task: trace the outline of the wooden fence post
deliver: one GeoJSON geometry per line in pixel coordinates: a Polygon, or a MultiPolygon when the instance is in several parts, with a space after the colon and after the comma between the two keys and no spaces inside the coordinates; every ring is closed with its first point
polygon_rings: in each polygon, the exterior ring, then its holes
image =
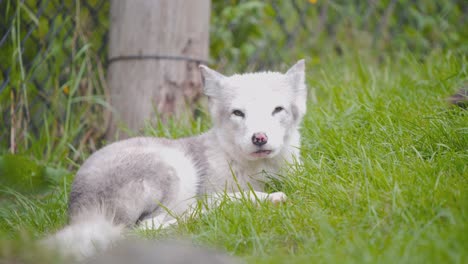
{"type": "Polygon", "coordinates": [[[117,133],[118,129],[121,125],[132,131],[139,131],[148,119],[154,118],[157,111],[163,118],[172,115],[177,116],[191,108],[201,93],[202,81],[197,65],[201,62],[207,61],[209,56],[209,36],[210,0],[189,1],[185,0],[111,0],[111,16],[109,46],[108,84],[110,92],[110,103],[114,111],[107,133],[107,138],[110,142],[118,137],[123,138],[127,137],[126,133],[121,131],[117,133]]]}

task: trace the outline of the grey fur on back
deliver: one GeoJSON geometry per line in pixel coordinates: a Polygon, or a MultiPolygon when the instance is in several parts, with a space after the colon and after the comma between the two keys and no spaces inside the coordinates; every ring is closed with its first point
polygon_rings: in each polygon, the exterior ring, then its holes
{"type": "Polygon", "coordinates": [[[91,209],[100,208],[113,219],[115,224],[123,224],[128,226],[135,225],[138,221],[155,214],[159,208],[158,203],[165,204],[167,200],[171,198],[173,188],[171,188],[179,179],[172,168],[160,160],[160,156],[165,154],[157,151],[163,146],[177,148],[187,151],[199,171],[200,182],[204,178],[208,166],[207,161],[204,157],[203,136],[187,139],[171,140],[160,138],[138,137],[117,142],[107,146],[93,154],[82,166],[77,173],[71,189],[69,208],[69,215],[71,220],[82,212],[86,212],[91,209]],[[144,195],[141,191],[149,186],[148,195],[144,195]]]}

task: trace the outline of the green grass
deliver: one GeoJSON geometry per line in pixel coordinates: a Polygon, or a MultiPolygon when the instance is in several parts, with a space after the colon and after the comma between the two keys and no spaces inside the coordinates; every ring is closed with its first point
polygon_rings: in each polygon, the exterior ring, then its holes
{"type": "MultiPolygon", "coordinates": [[[[331,59],[325,63],[309,67],[307,80],[310,90],[310,100],[303,126],[302,166],[298,166],[281,182],[272,186],[271,191],[279,189],[289,196],[288,202],[278,207],[266,203],[259,207],[243,203],[229,203],[169,230],[150,237],[182,236],[202,244],[223,249],[252,263],[468,263],[468,111],[447,105],[445,98],[467,83],[468,77],[467,57],[453,54],[430,54],[422,61],[405,53],[382,59],[380,63],[358,56],[331,59]]],[[[28,196],[3,188],[0,203],[0,234],[3,238],[0,244],[0,257],[12,259],[23,251],[21,241],[34,240],[58,229],[66,223],[66,203],[70,179],[65,179],[52,194],[41,196],[28,196]]],[[[147,129],[147,134],[172,137],[194,134],[207,128],[207,122],[198,120],[187,126],[172,123],[166,126],[158,124],[147,129]]]]}

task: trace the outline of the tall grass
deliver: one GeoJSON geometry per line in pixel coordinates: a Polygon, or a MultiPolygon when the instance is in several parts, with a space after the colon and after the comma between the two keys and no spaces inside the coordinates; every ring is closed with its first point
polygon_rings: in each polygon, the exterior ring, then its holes
{"type": "MultiPolygon", "coordinates": [[[[308,68],[307,77],[311,97],[302,130],[302,166],[298,166],[278,184],[271,186],[272,190],[280,189],[289,196],[288,202],[278,207],[266,203],[258,207],[247,203],[227,203],[197,218],[191,219],[170,230],[148,234],[152,238],[183,236],[202,244],[221,248],[252,263],[466,263],[468,259],[468,130],[468,114],[466,110],[448,105],[444,99],[468,80],[467,59],[466,55],[433,52],[422,61],[408,53],[384,57],[381,61],[371,60],[359,54],[331,58],[324,63],[308,68]]],[[[0,233],[19,242],[18,234],[35,239],[54,231],[66,222],[66,204],[69,180],[54,188],[55,192],[39,199],[28,197],[9,190],[3,190],[12,204],[0,208],[0,233]]],[[[174,137],[196,134],[207,129],[209,120],[199,119],[186,126],[175,122],[166,125],[157,124],[146,128],[147,135],[174,137]]],[[[0,257],[9,258],[22,251],[20,244],[12,249],[0,257]]]]}
{"type": "Polygon", "coordinates": [[[7,117],[1,115],[0,132],[0,154],[10,153],[27,155],[29,157],[41,157],[38,161],[46,163],[52,163],[56,166],[69,166],[68,158],[74,161],[80,161],[79,152],[96,149],[97,142],[103,134],[102,125],[107,114],[96,115],[95,112],[110,112],[104,97],[104,76],[102,67],[84,29],[86,21],[82,21],[83,14],[78,0],[69,14],[53,13],[58,11],[53,9],[53,4],[38,3],[37,11],[32,9],[35,5],[35,1],[8,0],[1,3],[5,17],[5,29],[10,27],[9,35],[2,36],[4,42],[0,54],[2,61],[2,70],[8,70],[9,80],[4,89],[0,91],[0,110],[4,115],[9,109],[7,117]],[[68,32],[71,27],[74,31],[68,32]]]}

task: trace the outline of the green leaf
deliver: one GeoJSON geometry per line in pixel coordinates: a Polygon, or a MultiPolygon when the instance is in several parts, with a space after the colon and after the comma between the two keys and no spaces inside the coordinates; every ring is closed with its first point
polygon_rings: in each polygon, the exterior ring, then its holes
{"type": "Polygon", "coordinates": [[[39,164],[33,160],[24,156],[7,154],[9,155],[0,156],[0,184],[8,188],[10,188],[23,193],[33,193],[45,191],[51,184],[56,185],[59,181],[71,173],[63,168],[55,168],[39,164]]]}
{"type": "Polygon", "coordinates": [[[43,188],[47,185],[44,177],[44,168],[40,165],[26,157],[18,155],[5,155],[0,157],[0,183],[21,192],[28,192],[43,188]]]}

